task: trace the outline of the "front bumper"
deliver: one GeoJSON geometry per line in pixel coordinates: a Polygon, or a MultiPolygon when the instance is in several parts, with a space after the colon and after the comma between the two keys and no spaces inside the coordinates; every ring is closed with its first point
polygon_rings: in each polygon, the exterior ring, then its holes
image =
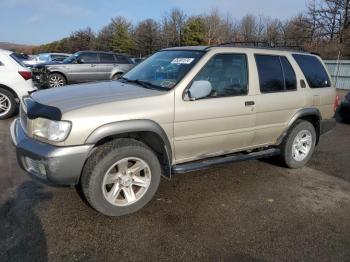
{"type": "Polygon", "coordinates": [[[322,119],[320,122],[320,135],[324,134],[332,130],[336,125],[336,119],[334,118],[330,118],[332,119],[322,119]]]}
{"type": "Polygon", "coordinates": [[[79,181],[83,166],[93,145],[87,145],[63,147],[58,147],[41,142],[28,137],[25,133],[20,123],[19,119],[15,119],[11,125],[11,133],[12,141],[16,148],[17,160],[21,168],[34,178],[39,180],[47,184],[56,185],[76,185],[79,181]]]}

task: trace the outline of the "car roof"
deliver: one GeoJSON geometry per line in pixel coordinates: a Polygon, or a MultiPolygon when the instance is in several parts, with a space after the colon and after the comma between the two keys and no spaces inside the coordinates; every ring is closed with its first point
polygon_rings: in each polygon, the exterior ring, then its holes
{"type": "Polygon", "coordinates": [[[124,54],[112,52],[100,51],[99,51],[84,50],[76,52],[77,53],[97,53],[102,54],[100,53],[107,54],[111,54],[120,55],[124,55],[124,54]]]}
{"type": "Polygon", "coordinates": [[[40,53],[37,55],[62,55],[69,56],[72,54],[64,53],[40,53]]]}
{"type": "Polygon", "coordinates": [[[0,51],[2,54],[9,55],[13,53],[13,52],[8,50],[2,49],[0,49],[0,51]]]}

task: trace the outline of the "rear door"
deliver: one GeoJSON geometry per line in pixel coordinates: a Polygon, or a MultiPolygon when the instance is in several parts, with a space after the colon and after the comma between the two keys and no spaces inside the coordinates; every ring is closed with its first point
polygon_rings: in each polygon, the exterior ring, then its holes
{"type": "Polygon", "coordinates": [[[108,80],[106,79],[111,79],[111,73],[114,67],[115,67],[116,61],[113,53],[101,53],[99,54],[100,58],[100,63],[102,74],[103,79],[108,80]]]}
{"type": "Polygon", "coordinates": [[[260,94],[256,98],[256,127],[254,141],[255,146],[262,146],[276,143],[276,141],[283,132],[290,120],[297,111],[305,106],[305,95],[299,84],[300,80],[297,76],[291,64],[295,63],[289,54],[275,55],[260,53],[255,55],[255,62],[258,73],[260,94]]]}

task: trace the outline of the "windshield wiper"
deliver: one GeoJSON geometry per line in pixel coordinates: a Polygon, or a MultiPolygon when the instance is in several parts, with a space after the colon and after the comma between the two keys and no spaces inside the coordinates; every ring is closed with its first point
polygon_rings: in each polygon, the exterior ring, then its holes
{"type": "Polygon", "coordinates": [[[143,87],[148,89],[152,89],[168,91],[170,89],[161,86],[155,85],[147,81],[137,80],[139,79],[133,80],[123,77],[119,78],[129,83],[134,83],[139,85],[143,87]]]}

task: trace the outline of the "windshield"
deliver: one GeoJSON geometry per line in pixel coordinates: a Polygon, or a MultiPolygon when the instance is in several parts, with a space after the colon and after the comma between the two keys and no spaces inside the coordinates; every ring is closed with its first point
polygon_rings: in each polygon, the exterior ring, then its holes
{"type": "Polygon", "coordinates": [[[38,57],[40,61],[49,62],[50,60],[50,55],[48,54],[39,54],[38,57]]]}
{"type": "Polygon", "coordinates": [[[170,51],[161,51],[156,53],[135,67],[124,75],[122,79],[127,81],[139,83],[147,83],[151,87],[158,88],[162,90],[169,90],[173,88],[187,73],[197,62],[203,55],[205,53],[200,51],[168,50],[170,51]]]}
{"type": "Polygon", "coordinates": [[[76,53],[68,57],[63,60],[64,63],[70,63],[74,61],[75,59],[76,61],[76,59],[79,54],[80,53],[76,53]]]}

